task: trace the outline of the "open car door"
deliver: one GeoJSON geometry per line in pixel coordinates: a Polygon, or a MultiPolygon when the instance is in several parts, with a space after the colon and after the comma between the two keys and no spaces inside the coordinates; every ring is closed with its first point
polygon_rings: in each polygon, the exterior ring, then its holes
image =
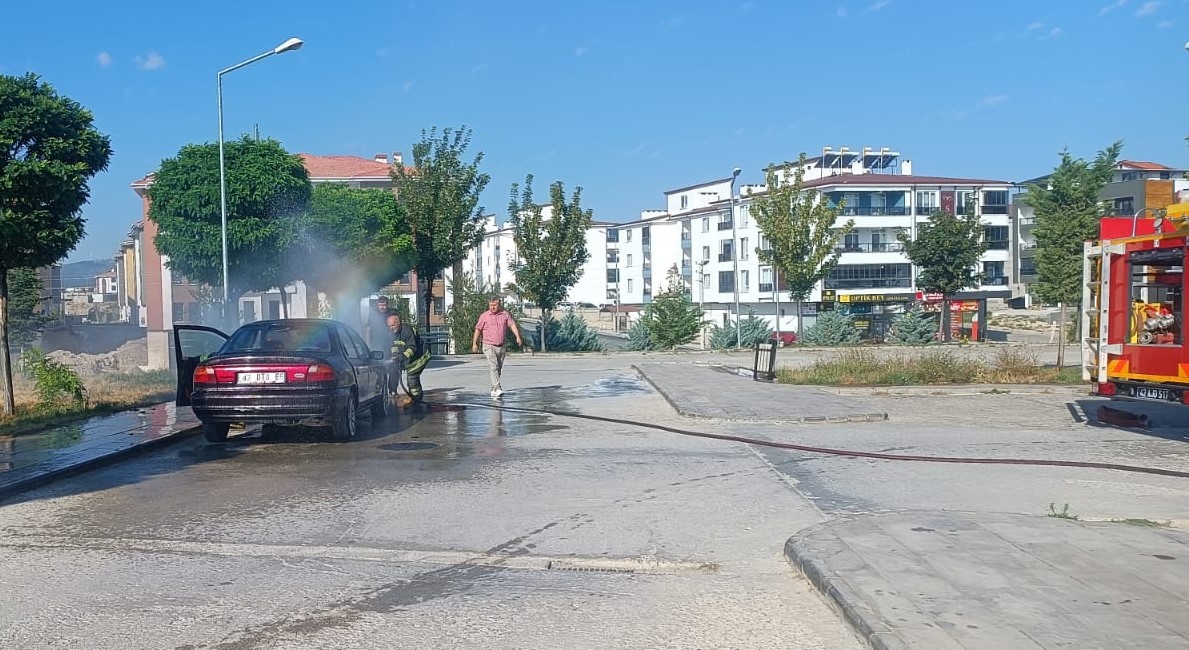
{"type": "Polygon", "coordinates": [[[192,405],[190,399],[193,386],[193,373],[200,362],[218,350],[229,337],[218,329],[203,326],[175,324],[173,330],[177,376],[177,388],[176,403],[179,407],[192,405]]]}

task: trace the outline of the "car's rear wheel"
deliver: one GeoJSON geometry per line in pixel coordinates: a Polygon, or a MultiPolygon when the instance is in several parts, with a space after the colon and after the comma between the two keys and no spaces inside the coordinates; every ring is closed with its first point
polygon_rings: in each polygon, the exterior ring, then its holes
{"type": "Polygon", "coordinates": [[[212,443],[225,442],[228,438],[230,423],[208,423],[203,425],[203,432],[207,441],[212,443]]]}
{"type": "Polygon", "coordinates": [[[351,395],[348,399],[347,403],[342,411],[336,414],[331,424],[331,433],[334,438],[340,440],[350,439],[355,437],[357,430],[357,416],[358,402],[355,395],[351,395]]]}

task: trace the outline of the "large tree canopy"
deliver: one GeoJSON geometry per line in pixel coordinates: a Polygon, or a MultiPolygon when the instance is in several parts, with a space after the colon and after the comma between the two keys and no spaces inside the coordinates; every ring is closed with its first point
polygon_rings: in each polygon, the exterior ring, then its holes
{"type": "Polygon", "coordinates": [[[12,390],[8,312],[8,271],[23,267],[33,268],[55,263],[69,253],[83,236],[85,223],[80,210],[89,198],[88,181],[107,166],[112,151],[108,137],[94,128],[92,114],[76,102],[60,95],[35,75],[29,74],[22,77],[0,76],[0,367],[0,379],[3,383],[3,413],[12,414],[15,408],[12,390]]]}
{"type": "Polygon", "coordinates": [[[563,184],[559,181],[550,186],[550,213],[548,217],[543,216],[544,206],[534,203],[532,187],[533,177],[528,175],[523,189],[513,183],[508,211],[518,255],[507,263],[516,276],[516,293],[533,301],[541,308],[544,321],[548,321],[552,312],[581,277],[583,264],[591,257],[586,245],[586,233],[593,219],[593,210],[581,208],[581,188],[575,188],[569,201],[565,196],[563,184]]]}
{"type": "Polygon", "coordinates": [[[357,297],[391,283],[412,269],[414,252],[403,209],[393,192],[380,189],[357,189],[338,184],[319,184],[314,187],[309,210],[303,221],[299,236],[300,246],[306,253],[292,260],[297,265],[291,272],[301,276],[309,284],[335,296],[357,297]]]}
{"type": "MultiPolygon", "coordinates": [[[[248,291],[262,291],[281,286],[299,278],[293,275],[294,266],[287,263],[291,256],[299,253],[297,231],[300,218],[308,209],[312,190],[308,174],[300,157],[290,154],[276,140],[255,140],[245,137],[225,144],[227,191],[228,282],[231,301],[248,291]]],[[[193,281],[223,287],[218,144],[191,144],[182,148],[177,156],[163,161],[149,188],[150,218],[158,224],[157,249],[169,257],[170,268],[193,281]]]]}
{"type": "Polygon", "coordinates": [[[397,163],[392,174],[399,200],[405,210],[415,249],[415,269],[422,284],[424,322],[428,329],[433,282],[441,276],[443,270],[462,260],[482,240],[484,233],[482,209],[478,204],[479,198],[490,177],[478,170],[484,154],[478,152],[470,163],[463,160],[471,141],[471,131],[464,127],[456,131],[446,127],[439,135],[436,127],[422,133],[421,140],[412,148],[413,168],[397,163]]]}

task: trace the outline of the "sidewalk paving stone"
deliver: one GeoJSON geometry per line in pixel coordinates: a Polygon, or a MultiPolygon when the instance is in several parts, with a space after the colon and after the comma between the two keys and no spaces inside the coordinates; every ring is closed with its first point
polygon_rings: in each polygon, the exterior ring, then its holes
{"type": "Polygon", "coordinates": [[[1189,648],[1189,532],[1116,523],[1091,523],[1048,517],[996,513],[904,512],[837,520],[800,532],[785,543],[786,559],[802,570],[873,648],[1153,648],[1189,648]]]}
{"type": "Polygon", "coordinates": [[[791,423],[880,421],[887,419],[886,413],[880,412],[861,397],[836,395],[820,388],[762,382],[743,377],[726,367],[719,368],[676,362],[663,363],[641,363],[633,366],[681,415],[697,418],[757,422],[791,423]]]}
{"type": "Polygon", "coordinates": [[[177,439],[198,433],[199,423],[188,407],[178,408],[171,402],[49,427],[40,431],[12,436],[0,436],[0,499],[50,482],[56,479],[152,449],[177,439]]]}

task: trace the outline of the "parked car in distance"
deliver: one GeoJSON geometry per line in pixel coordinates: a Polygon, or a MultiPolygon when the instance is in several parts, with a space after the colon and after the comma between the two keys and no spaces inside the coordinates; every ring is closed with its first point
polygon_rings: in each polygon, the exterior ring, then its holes
{"type": "Polygon", "coordinates": [[[784,331],[780,332],[778,337],[777,332],[773,331],[771,335],[770,340],[774,342],[778,342],[782,346],[794,345],[797,341],[797,337],[795,332],[786,332],[784,331]]]}
{"type": "Polygon", "coordinates": [[[231,423],[258,423],[270,428],[285,425],[308,424],[330,427],[333,437],[344,440],[357,434],[357,417],[361,410],[369,410],[373,421],[386,417],[389,405],[387,367],[381,351],[371,351],[358,333],[341,322],[317,319],[262,320],[241,326],[230,335],[206,326],[174,324],[174,338],[178,377],[176,404],[191,406],[209,442],[225,442],[231,423]]]}

